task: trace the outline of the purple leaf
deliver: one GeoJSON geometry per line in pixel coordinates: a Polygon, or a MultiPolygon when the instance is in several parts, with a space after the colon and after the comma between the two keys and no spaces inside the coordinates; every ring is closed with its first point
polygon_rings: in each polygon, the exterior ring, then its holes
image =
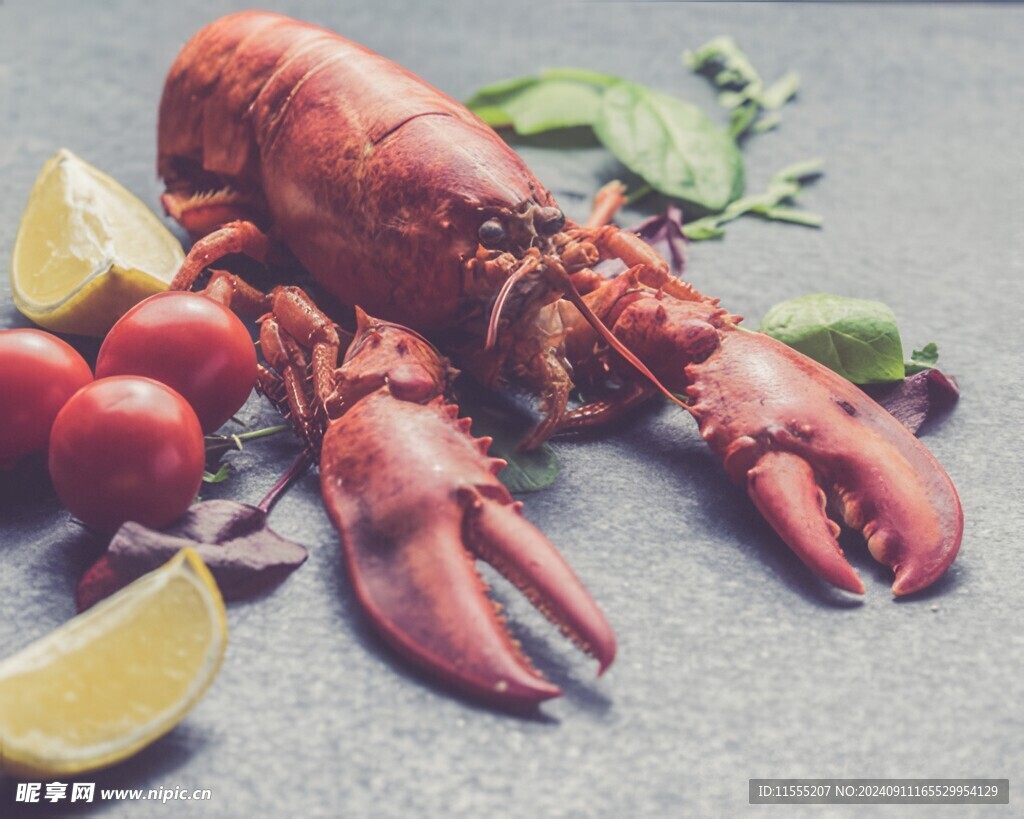
{"type": "Polygon", "coordinates": [[[671,275],[681,278],[685,267],[686,245],[682,232],[682,210],[671,203],[664,214],[652,216],[631,229],[644,241],[651,246],[669,263],[671,275]]]}
{"type": "MultiPolygon", "coordinates": [[[[674,277],[681,278],[685,267],[686,251],[686,241],[682,233],[682,211],[674,205],[669,205],[664,213],[652,216],[628,229],[657,251],[659,255],[669,263],[670,272],[674,277]]],[[[601,262],[595,266],[594,270],[609,279],[626,270],[625,264],[620,259],[610,259],[601,262]]]]}
{"type": "Polygon", "coordinates": [[[897,382],[867,385],[862,387],[866,392],[916,435],[925,422],[949,409],[959,399],[959,389],[954,378],[946,375],[938,369],[932,368],[917,373],[897,382]]]}
{"type": "Polygon", "coordinates": [[[254,595],[280,582],[307,559],[308,553],[304,547],[281,537],[267,526],[267,513],[257,507],[225,500],[212,500],[195,504],[179,519],[161,531],[153,530],[134,522],[126,522],[114,536],[105,555],[85,573],[76,591],[76,606],[81,611],[164,563],[185,546],[192,546],[210,569],[225,599],[234,600],[254,595]]]}

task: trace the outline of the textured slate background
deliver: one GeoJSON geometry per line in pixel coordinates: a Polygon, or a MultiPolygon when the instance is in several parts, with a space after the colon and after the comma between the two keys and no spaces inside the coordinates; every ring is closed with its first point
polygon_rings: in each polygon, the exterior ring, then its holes
{"type": "MultiPolygon", "coordinates": [[[[265,4],[336,29],[400,61],[457,98],[484,83],[562,63],[620,74],[683,95],[721,117],[707,84],[681,68],[679,53],[723,32],[734,35],[769,80],[797,68],[804,82],[779,131],[752,139],[745,150],[751,191],[789,162],[821,155],[829,173],[804,199],[828,221],[823,231],[746,220],[731,226],[726,240],[692,247],[689,276],[755,325],[769,306],[785,298],[821,290],[885,301],[897,312],[907,347],[937,341],[944,369],[959,376],[964,395],[956,412],[929,429],[924,440],[958,483],[967,516],[962,554],[943,581],[913,600],[892,601],[888,576],[855,541],[848,551],[869,589],[862,602],[831,591],[810,577],[726,479],[685,417],[670,408],[650,410],[596,442],[555,444],[564,469],[556,487],[526,498],[526,513],[546,530],[603,605],[620,638],[619,659],[604,679],[506,586],[498,589],[529,652],[567,692],[531,718],[513,717],[457,699],[400,664],[373,637],[356,609],[312,474],[282,501],[271,520],[281,532],[311,546],[311,560],[271,597],[229,607],[231,643],[223,670],[207,696],[176,730],[132,760],[89,778],[102,787],[210,788],[213,801],[188,805],[188,815],[725,815],[744,809],[748,777],[1011,777],[1012,804],[1021,798],[1022,714],[1020,497],[1021,277],[1024,266],[1022,9],[1015,7],[622,3],[298,3],[265,4]]],[[[165,71],[190,33],[241,3],[55,3],[1,0],[0,19],[0,256],[6,266],[29,188],[45,160],[63,145],[112,174],[156,209],[160,187],[154,175],[156,108],[165,71]]],[[[71,590],[97,548],[63,513],[43,478],[21,476],[0,482],[0,654],[8,654],[72,616],[71,590]]],[[[567,152],[530,148],[526,158],[574,216],[582,216],[597,185],[617,171],[597,149],[567,152]]],[[[241,472],[208,495],[256,501],[295,453],[295,444],[282,437],[252,446],[237,462],[241,472]]],[[[113,815],[182,815],[182,803],[121,802],[92,808],[113,815]]],[[[6,280],[0,286],[0,327],[26,324],[9,304],[6,280]]],[[[0,814],[14,809],[14,783],[0,778],[0,814]]],[[[245,412],[254,423],[273,415],[254,399],[245,412]]],[[[854,808],[805,809],[852,816],[854,808]]]]}

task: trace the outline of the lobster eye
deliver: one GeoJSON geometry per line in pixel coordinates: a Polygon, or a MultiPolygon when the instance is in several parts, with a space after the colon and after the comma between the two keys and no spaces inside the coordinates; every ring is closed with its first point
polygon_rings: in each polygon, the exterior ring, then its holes
{"type": "Polygon", "coordinates": [[[491,248],[495,248],[505,241],[506,235],[506,231],[504,226],[500,220],[496,218],[491,218],[481,224],[478,230],[478,236],[479,240],[484,247],[491,248]]]}
{"type": "Polygon", "coordinates": [[[538,213],[536,219],[538,230],[545,235],[552,235],[561,230],[565,223],[565,217],[562,211],[556,207],[544,207],[538,213]]]}

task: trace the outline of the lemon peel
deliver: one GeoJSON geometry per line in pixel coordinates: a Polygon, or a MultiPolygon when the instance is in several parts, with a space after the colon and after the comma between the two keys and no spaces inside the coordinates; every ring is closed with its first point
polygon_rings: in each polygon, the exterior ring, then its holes
{"type": "Polygon", "coordinates": [[[214,579],[193,549],[186,548],[160,567],[0,663],[0,768],[17,776],[43,778],[73,775],[105,767],[131,756],[173,728],[200,698],[219,670],[228,641],[223,600],[214,579]]]}
{"type": "Polygon", "coordinates": [[[153,212],[115,180],[63,148],[45,164],[35,182],[18,230],[11,262],[11,289],[16,307],[36,324],[57,332],[101,336],[132,306],[153,293],[164,291],[185,258],[180,244],[153,212]]]}

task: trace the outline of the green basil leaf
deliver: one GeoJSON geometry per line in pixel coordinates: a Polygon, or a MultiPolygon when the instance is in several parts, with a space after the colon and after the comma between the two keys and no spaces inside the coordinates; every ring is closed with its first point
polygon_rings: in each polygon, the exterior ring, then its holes
{"type": "Polygon", "coordinates": [[[764,208],[754,208],[753,212],[767,219],[818,228],[822,227],[824,221],[822,216],[814,212],[787,207],[772,206],[764,208]]]}
{"type": "Polygon", "coordinates": [[[806,183],[824,174],[824,163],[819,157],[790,165],[777,172],[772,178],[772,183],[806,183]]]}
{"type": "Polygon", "coordinates": [[[775,111],[780,108],[796,94],[800,81],[800,75],[794,71],[789,72],[766,88],[761,77],[748,58],[731,37],[721,36],[710,41],[695,52],[685,52],[683,56],[686,64],[694,71],[704,74],[720,89],[719,100],[724,107],[733,109],[733,125],[731,133],[738,137],[750,131],[761,133],[775,128],[781,119],[777,112],[762,117],[762,111],[775,111]],[[740,108],[748,109],[738,116],[740,108]]]}
{"type": "Polygon", "coordinates": [[[494,440],[488,450],[491,457],[503,458],[508,464],[497,476],[510,491],[516,493],[537,491],[552,485],[558,476],[559,466],[553,449],[546,443],[534,450],[524,452],[518,449],[518,445],[526,431],[522,422],[490,406],[481,405],[472,407],[472,434],[477,437],[488,436],[494,440]]]}
{"type": "Polygon", "coordinates": [[[886,305],[877,302],[825,294],[814,294],[786,301],[771,308],[764,318],[760,330],[827,366],[854,383],[861,384],[901,380],[905,376],[902,346],[894,314],[886,305]]]}
{"type": "Polygon", "coordinates": [[[704,240],[722,238],[725,234],[724,228],[720,227],[721,221],[715,217],[711,216],[683,225],[682,230],[683,235],[688,239],[692,241],[700,241],[704,240]]]}
{"type": "Polygon", "coordinates": [[[500,105],[482,104],[471,109],[473,113],[488,125],[495,129],[510,127],[514,126],[514,120],[510,112],[505,108],[500,105]]]}
{"type": "Polygon", "coordinates": [[[773,113],[765,116],[760,116],[755,120],[751,126],[751,130],[757,133],[764,133],[777,127],[781,121],[781,117],[778,113],[773,113]]]}
{"type": "Polygon", "coordinates": [[[511,126],[520,136],[530,136],[557,129],[592,126],[600,107],[601,89],[618,81],[615,77],[583,69],[559,68],[543,72],[540,76],[518,78],[490,85],[480,90],[465,104],[486,123],[496,128],[511,126]]]}
{"type": "Polygon", "coordinates": [[[744,184],[743,162],[734,140],[696,107],[679,99],[627,81],[619,81],[605,90],[599,114],[594,124],[595,133],[604,145],[628,168],[659,192],[711,212],[720,211],[742,193],[744,184]]]}
{"type": "Polygon", "coordinates": [[[540,75],[543,80],[570,80],[600,87],[608,87],[618,82],[621,78],[611,75],[586,69],[567,67],[559,67],[545,70],[540,75]]]}
{"type": "Polygon", "coordinates": [[[752,103],[740,105],[733,108],[730,120],[729,133],[734,139],[739,137],[752,127],[758,118],[759,113],[759,109],[756,104],[752,103]]]}
{"type": "Polygon", "coordinates": [[[938,354],[938,349],[936,343],[928,343],[920,350],[913,350],[910,360],[905,362],[905,374],[909,376],[926,370],[933,369],[937,366],[938,354]]]}
{"type": "Polygon", "coordinates": [[[554,450],[546,443],[534,450],[523,452],[517,447],[529,430],[529,423],[518,416],[495,405],[487,396],[482,387],[468,379],[460,379],[457,385],[457,396],[461,415],[472,418],[472,434],[477,437],[487,436],[494,439],[487,452],[493,457],[505,459],[507,465],[497,476],[510,491],[516,493],[537,491],[552,485],[558,476],[559,466],[554,450]]]}

